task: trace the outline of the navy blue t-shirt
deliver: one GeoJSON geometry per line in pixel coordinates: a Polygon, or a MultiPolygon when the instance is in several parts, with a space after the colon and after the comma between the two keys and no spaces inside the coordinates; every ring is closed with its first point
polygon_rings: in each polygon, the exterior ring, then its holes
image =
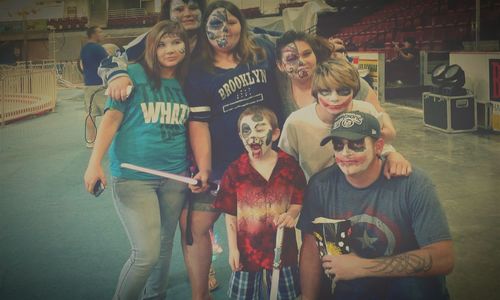
{"type": "Polygon", "coordinates": [[[108,56],[108,55],[104,48],[99,44],[93,42],[89,42],[81,49],[80,56],[81,61],[82,59],[84,81],[85,85],[102,85],[102,79],[97,75],[97,70],[101,61],[108,56]]]}
{"type": "MultiPolygon", "coordinates": [[[[303,202],[303,206],[297,226],[303,233],[311,233],[313,229],[312,221],[319,216],[334,219],[350,219],[352,226],[349,242],[351,250],[361,257],[368,258],[391,256],[418,249],[437,242],[451,240],[450,232],[444,212],[439,202],[434,185],[420,169],[416,168],[409,177],[394,177],[389,180],[381,173],[378,179],[368,187],[360,189],[353,187],[347,180],[337,164],[316,174],[310,179],[303,202]]],[[[444,276],[431,276],[429,277],[380,278],[363,278],[337,282],[334,295],[321,296],[325,299],[449,299],[444,276]]]]}
{"type": "Polygon", "coordinates": [[[211,136],[212,152],[212,173],[213,179],[220,179],[223,173],[230,163],[237,159],[245,150],[238,134],[237,121],[241,112],[247,107],[254,104],[264,105],[272,109],[280,117],[279,105],[281,101],[279,97],[275,76],[276,68],[274,55],[269,41],[255,38],[256,43],[264,49],[267,55],[266,59],[254,64],[240,64],[232,69],[214,68],[213,72],[207,70],[200,64],[192,63],[185,85],[185,94],[191,110],[190,120],[208,122],[211,136]]]}

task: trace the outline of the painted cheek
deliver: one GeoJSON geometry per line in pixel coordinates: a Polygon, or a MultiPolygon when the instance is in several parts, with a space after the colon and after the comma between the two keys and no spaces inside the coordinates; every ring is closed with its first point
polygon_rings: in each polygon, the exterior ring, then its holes
{"type": "Polygon", "coordinates": [[[272,132],[273,131],[269,130],[266,138],[266,143],[265,143],[267,146],[271,144],[272,140],[272,132]]]}

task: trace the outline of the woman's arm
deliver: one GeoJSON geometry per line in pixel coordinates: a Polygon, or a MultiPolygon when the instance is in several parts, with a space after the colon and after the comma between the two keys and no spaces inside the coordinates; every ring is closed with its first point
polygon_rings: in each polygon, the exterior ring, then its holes
{"type": "Polygon", "coordinates": [[[199,187],[192,185],[189,186],[193,193],[200,193],[206,191],[208,188],[208,179],[212,170],[211,144],[211,140],[209,128],[209,124],[207,122],[195,121],[189,121],[189,139],[194,158],[199,171],[194,177],[196,179],[201,180],[203,186],[199,187]]]}
{"type": "Polygon", "coordinates": [[[382,112],[382,126],[381,131],[382,139],[383,137],[385,143],[389,143],[396,138],[396,130],[390,117],[386,112],[382,112]]]}
{"type": "Polygon", "coordinates": [[[93,193],[93,188],[98,179],[100,180],[105,187],[107,183],[106,178],[102,169],[101,162],[104,155],[108,149],[123,119],[123,113],[117,110],[108,109],[105,113],[98,130],[95,143],[92,154],[89,161],[87,169],[84,176],[84,180],[86,188],[89,193],[93,193]]]}

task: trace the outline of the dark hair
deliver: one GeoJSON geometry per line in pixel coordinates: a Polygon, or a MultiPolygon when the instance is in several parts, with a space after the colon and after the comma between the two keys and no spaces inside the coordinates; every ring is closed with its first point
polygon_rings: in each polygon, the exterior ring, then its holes
{"type": "Polygon", "coordinates": [[[277,39],[275,51],[277,60],[280,61],[282,57],[282,49],[287,45],[296,41],[302,41],[306,43],[310,46],[314,53],[318,62],[322,62],[326,60],[331,56],[332,50],[327,41],[320,37],[314,36],[310,34],[303,32],[297,32],[293,30],[289,30],[284,33],[281,37],[277,39]]]}
{"type": "Polygon", "coordinates": [[[411,37],[405,37],[403,41],[406,42],[407,42],[413,46],[415,46],[416,43],[415,38],[410,36],[411,37]]]}
{"type": "Polygon", "coordinates": [[[219,8],[224,8],[235,17],[237,18],[240,23],[241,27],[240,39],[237,45],[232,50],[233,54],[239,61],[239,62],[244,64],[249,63],[255,63],[266,58],[266,52],[252,40],[250,38],[246,21],[239,8],[234,4],[228,1],[214,1],[209,4],[206,11],[203,16],[201,26],[201,36],[202,62],[208,71],[213,71],[213,64],[215,60],[215,54],[206,34],[207,24],[208,18],[213,11],[219,8]]]}
{"type": "Polygon", "coordinates": [[[101,26],[93,26],[89,27],[86,31],[87,37],[90,38],[91,38],[91,37],[95,32],[96,34],[97,29],[101,28],[99,27],[101,26]]]}
{"type": "Polygon", "coordinates": [[[142,56],[139,61],[139,62],[143,67],[148,78],[156,89],[160,88],[161,84],[160,69],[161,67],[156,54],[158,45],[162,37],[166,34],[176,34],[181,38],[185,45],[185,51],[186,55],[182,61],[176,67],[175,74],[175,78],[182,84],[187,72],[188,58],[189,53],[190,53],[188,37],[186,33],[178,22],[168,20],[164,20],[156,24],[147,35],[145,49],[142,56]]]}
{"type": "MultiPolygon", "coordinates": [[[[164,1],[161,7],[160,13],[158,19],[158,21],[169,20],[171,19],[170,13],[170,9],[172,1],[173,0],[164,0],[164,1]]],[[[206,0],[183,0],[181,1],[187,4],[188,4],[189,1],[192,1],[198,4],[202,14],[205,12],[206,6],[206,0]]]]}

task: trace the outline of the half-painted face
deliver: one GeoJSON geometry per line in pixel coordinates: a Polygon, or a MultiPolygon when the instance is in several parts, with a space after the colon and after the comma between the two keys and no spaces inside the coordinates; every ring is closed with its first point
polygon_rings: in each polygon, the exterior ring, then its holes
{"type": "Polygon", "coordinates": [[[207,20],[206,29],[206,33],[209,41],[212,46],[215,50],[224,51],[229,51],[233,49],[238,43],[240,39],[241,29],[241,25],[238,19],[228,11],[224,8],[217,8],[210,14],[207,20]]]}
{"type": "Polygon", "coordinates": [[[363,138],[363,139],[355,141],[350,141],[346,139],[339,138],[335,138],[332,140],[336,162],[342,171],[347,176],[351,176],[359,174],[365,171],[376,158],[376,154],[372,140],[368,137],[363,138]]]}
{"type": "Polygon", "coordinates": [[[162,36],[157,46],[156,52],[158,61],[160,65],[164,68],[174,68],[185,58],[186,52],[185,44],[181,38],[176,34],[169,34],[167,33],[162,36]]]}
{"type": "Polygon", "coordinates": [[[239,134],[242,141],[248,154],[254,159],[259,159],[265,156],[271,148],[272,143],[273,139],[273,132],[272,127],[269,121],[261,114],[257,112],[257,114],[248,115],[242,118],[240,123],[239,134]]]}
{"type": "Polygon", "coordinates": [[[317,62],[316,57],[311,47],[307,42],[301,41],[296,41],[285,46],[281,51],[281,62],[280,69],[285,72],[291,79],[295,79],[308,80],[312,77],[313,72],[317,62]]]}
{"type": "Polygon", "coordinates": [[[331,114],[336,115],[342,113],[348,109],[352,102],[353,94],[353,90],[349,87],[342,87],[333,90],[331,89],[320,89],[317,94],[318,103],[331,114]]]}
{"type": "Polygon", "coordinates": [[[180,23],[184,30],[189,31],[196,30],[200,27],[201,23],[201,16],[202,14],[199,6],[196,2],[192,1],[185,2],[181,0],[173,0],[170,5],[170,17],[172,21],[176,21],[180,23]]]}

